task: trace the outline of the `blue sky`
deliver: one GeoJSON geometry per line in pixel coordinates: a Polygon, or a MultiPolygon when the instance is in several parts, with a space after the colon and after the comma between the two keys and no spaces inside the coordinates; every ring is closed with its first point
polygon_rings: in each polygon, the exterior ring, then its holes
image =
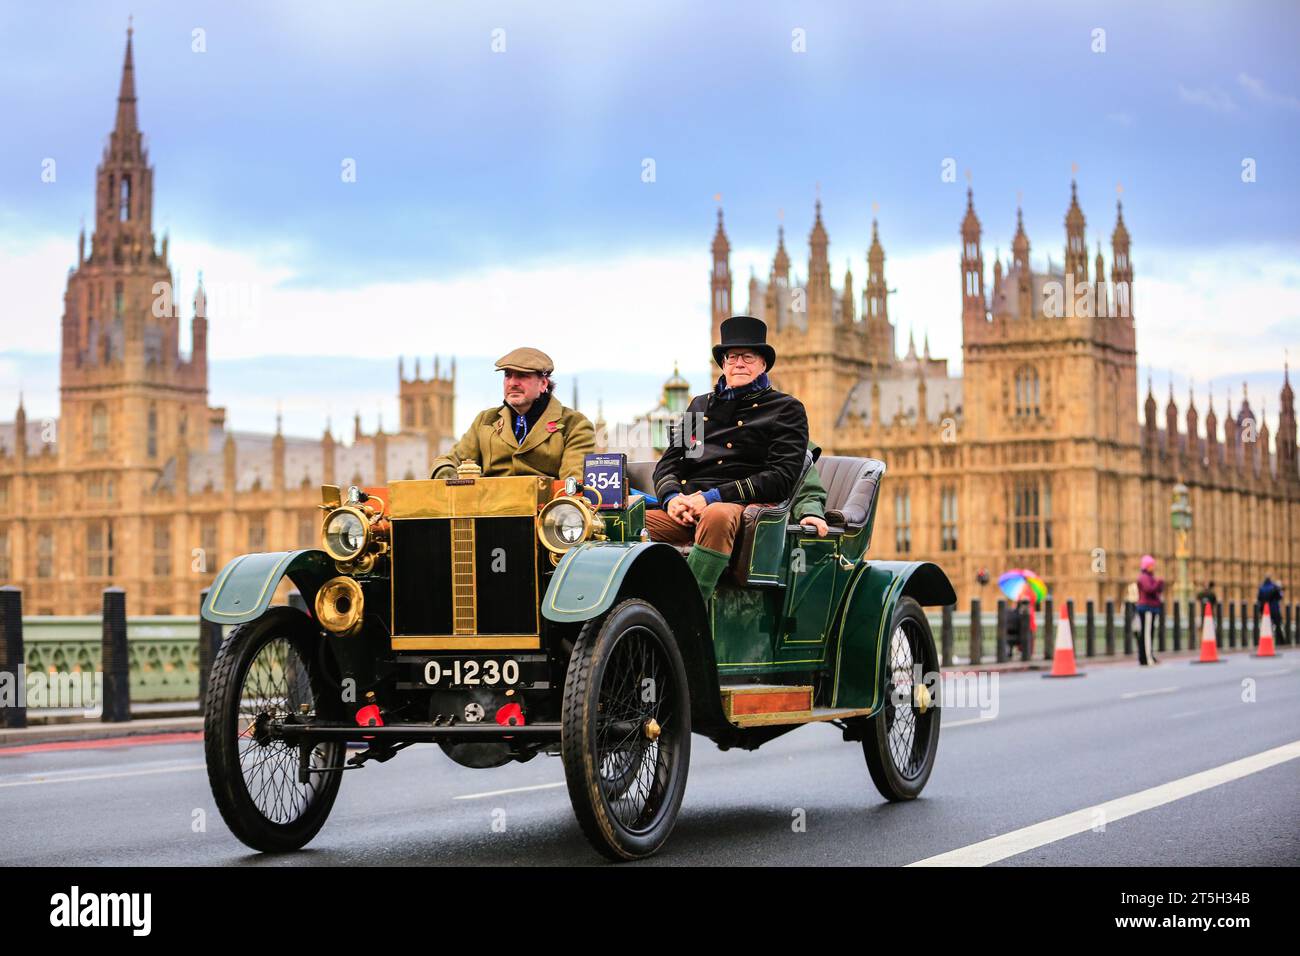
{"type": "MultiPolygon", "coordinates": [[[[1019,194],[1036,259],[1060,258],[1073,163],[1093,245],[1102,237],[1107,261],[1117,183],[1122,182],[1136,268],[1140,363],[1204,381],[1276,371],[1281,348],[1300,345],[1300,63],[1295,56],[1300,7],[1289,3],[876,3],[187,3],[96,1],[0,8],[0,106],[6,121],[0,164],[0,250],[7,261],[2,353],[55,351],[63,277],[74,256],[77,225],[91,210],[94,166],[112,123],[127,13],[134,13],[138,108],[155,167],[155,226],[168,229],[183,286],[201,268],[210,279],[255,288],[268,314],[212,332],[214,357],[239,358],[257,341],[291,354],[304,325],[321,315],[329,353],[497,355],[515,340],[552,341],[566,324],[645,329],[654,342],[638,352],[641,373],[666,376],[676,358],[702,381],[707,343],[707,245],[720,192],[733,245],[739,304],[750,265],[765,273],[782,210],[793,258],[803,274],[815,186],[820,184],[837,277],[850,259],[860,285],[873,207],[877,203],[901,331],[928,332],[936,351],[960,359],[957,236],[968,169],[991,251],[1008,248],[1019,194]],[[43,158],[58,160],[58,182],[40,182],[43,158]],[[369,328],[371,342],[348,342],[348,325],[369,328]],[[357,182],[341,182],[340,164],[355,159],[357,182]],[[960,169],[957,183],[940,179],[945,158],[960,169]],[[1256,181],[1241,181],[1245,158],[1255,160],[1256,181]],[[642,182],[644,159],[655,160],[655,182],[642,182]],[[193,30],[202,29],[206,52],[194,52],[193,30]],[[791,49],[801,29],[807,52],[791,49]]],[[[554,350],[573,373],[609,369],[609,354],[590,342],[554,350]]],[[[391,399],[392,382],[357,388],[356,405],[391,399]]],[[[651,395],[604,397],[633,409],[654,404],[651,395]]],[[[5,391],[23,374],[17,361],[0,365],[5,391]]]]}

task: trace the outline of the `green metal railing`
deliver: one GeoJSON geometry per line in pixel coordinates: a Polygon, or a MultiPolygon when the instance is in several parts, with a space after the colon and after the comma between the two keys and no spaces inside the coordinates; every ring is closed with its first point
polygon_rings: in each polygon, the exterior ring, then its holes
{"type": "MultiPolygon", "coordinates": [[[[199,690],[198,616],[144,616],[127,618],[131,701],[143,702],[197,701],[199,690]]],[[[23,656],[27,672],[92,673],[101,670],[101,618],[96,616],[23,616],[24,641],[23,656]]]]}

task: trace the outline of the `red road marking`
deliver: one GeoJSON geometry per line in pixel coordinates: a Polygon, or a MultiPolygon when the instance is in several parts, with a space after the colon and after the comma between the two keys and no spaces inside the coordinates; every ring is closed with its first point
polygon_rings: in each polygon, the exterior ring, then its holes
{"type": "Polygon", "coordinates": [[[0,746],[0,757],[32,753],[66,750],[95,749],[198,741],[203,739],[203,731],[194,731],[143,735],[80,741],[66,741],[27,745],[7,746],[0,746]]]}

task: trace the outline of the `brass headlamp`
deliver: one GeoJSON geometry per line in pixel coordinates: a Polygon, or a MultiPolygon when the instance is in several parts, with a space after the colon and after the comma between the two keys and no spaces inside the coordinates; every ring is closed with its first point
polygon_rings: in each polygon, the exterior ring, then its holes
{"type": "MultiPolygon", "coordinates": [[[[565,484],[565,494],[555,497],[540,509],[537,521],[538,538],[543,547],[551,553],[552,562],[557,562],[561,555],[575,546],[590,539],[604,539],[605,521],[580,491],[584,488],[570,477],[565,484]]],[[[592,488],[593,493],[600,499],[600,492],[592,488]]]]}
{"type": "Polygon", "coordinates": [[[366,573],[373,567],[376,555],[387,550],[385,528],[379,527],[382,511],[368,504],[369,498],[356,487],[350,488],[346,502],[341,500],[336,487],[326,486],[323,490],[325,516],[322,523],[322,547],[343,572],[366,573]]]}

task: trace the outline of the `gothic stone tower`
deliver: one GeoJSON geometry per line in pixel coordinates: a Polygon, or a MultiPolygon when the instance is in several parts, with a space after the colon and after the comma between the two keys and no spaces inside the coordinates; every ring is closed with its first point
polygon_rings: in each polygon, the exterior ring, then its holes
{"type": "Polygon", "coordinates": [[[992,297],[985,292],[980,223],[969,192],[962,238],[964,420],[959,441],[967,447],[967,473],[979,488],[965,498],[971,508],[967,544],[974,557],[993,566],[1026,566],[1049,578],[1060,593],[1097,597],[1102,565],[1107,576],[1128,571],[1142,552],[1141,452],[1138,428],[1135,329],[1132,313],[1128,234],[1120,212],[1113,235],[1112,290],[1106,290],[1100,249],[1096,261],[1096,281],[1089,280],[1085,222],[1073,183],[1066,225],[1065,267],[1038,274],[1029,269],[1029,243],[1018,211],[1012,263],[1004,277],[1000,261],[995,264],[992,297]]]}
{"type": "Polygon", "coordinates": [[[435,356],[432,377],[422,378],[420,361],[417,356],[412,379],[405,376],[403,359],[399,358],[399,403],[401,410],[401,433],[426,435],[431,455],[439,455],[444,446],[454,442],[454,400],[456,365],[454,357],[446,374],[435,356]]]}
{"type": "MultiPolygon", "coordinates": [[[[869,372],[894,366],[894,329],[888,317],[883,251],[874,222],[872,246],[868,254],[868,280],[859,317],[851,269],[846,267],[842,291],[833,287],[829,254],[829,237],[822,218],[821,199],[817,199],[809,239],[808,277],[805,284],[791,278],[790,259],[784,244],[784,227],[778,228],[778,244],[766,284],[752,277],[749,284],[749,312],[767,323],[769,343],[776,349],[780,360],[771,378],[775,387],[800,397],[808,412],[811,440],[824,447],[834,447],[836,424],[849,391],[869,372]]],[[[731,278],[728,262],[729,247],[720,216],[713,243],[712,300],[712,341],[718,341],[719,325],[730,314],[731,278]]]]}
{"type": "Polygon", "coordinates": [[[203,450],[207,440],[207,328],[201,288],[195,300],[196,314],[192,321],[192,356],[183,359],[178,350],[178,319],[165,237],[160,252],[152,228],[153,173],[137,122],[131,35],[129,29],[115,122],[97,171],[94,231],[88,256],[82,231],[76,264],[67,281],[62,322],[61,373],[60,465],[65,468],[102,469],[116,473],[118,487],[125,493],[145,490],[159,467],[183,445],[194,452],[203,450]]]}

